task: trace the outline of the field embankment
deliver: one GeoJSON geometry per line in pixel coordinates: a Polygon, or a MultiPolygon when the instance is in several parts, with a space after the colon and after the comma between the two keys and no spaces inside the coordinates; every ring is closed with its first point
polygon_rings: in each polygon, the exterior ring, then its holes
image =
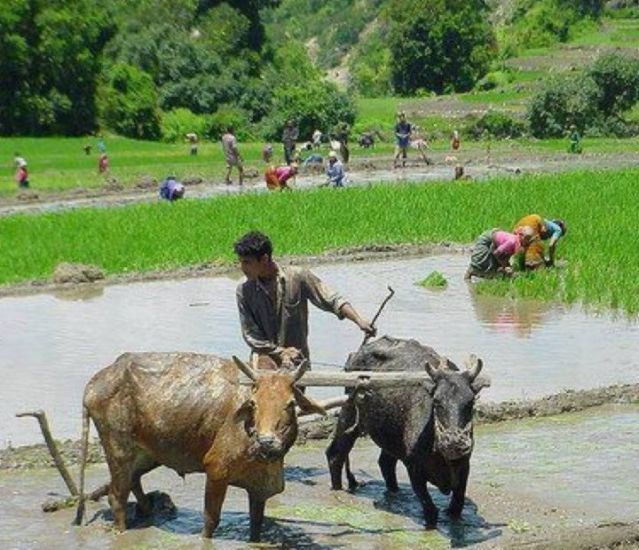
{"type": "Polygon", "coordinates": [[[479,184],[457,183],[380,186],[339,190],[320,189],[307,192],[229,197],[169,204],[142,204],[111,210],[81,210],[35,216],[12,216],[0,220],[0,282],[5,284],[50,277],[59,261],[96,264],[110,274],[155,270],[167,270],[210,262],[233,262],[232,243],[242,233],[256,227],[272,235],[278,254],[301,255],[317,254],[333,248],[380,244],[456,242],[469,243],[485,229],[493,227],[511,228],[521,216],[530,212],[567,219],[569,233],[559,244],[559,255],[566,267],[479,286],[488,292],[531,298],[554,299],[620,309],[632,315],[639,311],[639,283],[636,277],[639,254],[635,241],[635,213],[629,206],[636,196],[637,170],[605,172],[580,172],[549,176],[528,176],[517,179],[498,179],[479,184]]]}

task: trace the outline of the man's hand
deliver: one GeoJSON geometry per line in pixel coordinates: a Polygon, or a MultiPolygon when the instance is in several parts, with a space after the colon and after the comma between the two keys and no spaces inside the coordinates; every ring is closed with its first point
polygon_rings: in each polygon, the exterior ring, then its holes
{"type": "Polygon", "coordinates": [[[377,333],[377,328],[373,326],[370,322],[362,318],[359,324],[360,329],[369,337],[375,337],[377,333]]]}
{"type": "Polygon", "coordinates": [[[280,357],[283,365],[288,365],[292,366],[298,362],[302,359],[302,354],[300,350],[294,347],[287,347],[280,353],[280,357]]]}

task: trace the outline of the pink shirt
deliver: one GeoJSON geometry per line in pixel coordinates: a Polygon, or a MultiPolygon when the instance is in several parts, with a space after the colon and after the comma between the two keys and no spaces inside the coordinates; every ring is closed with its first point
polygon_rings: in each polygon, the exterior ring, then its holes
{"type": "Polygon", "coordinates": [[[289,166],[280,166],[276,168],[276,173],[279,183],[285,183],[294,176],[293,169],[289,166]]]}
{"type": "Polygon", "coordinates": [[[498,230],[493,233],[493,241],[496,247],[493,255],[512,256],[521,248],[520,237],[515,234],[498,230]]]}

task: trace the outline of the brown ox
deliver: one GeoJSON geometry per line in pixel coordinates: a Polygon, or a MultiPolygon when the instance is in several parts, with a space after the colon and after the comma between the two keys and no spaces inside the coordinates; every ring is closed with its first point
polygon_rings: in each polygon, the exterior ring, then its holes
{"type": "Polygon", "coordinates": [[[86,386],[83,405],[82,455],[80,475],[81,495],[75,523],[80,525],[84,512],[84,480],[90,417],[96,425],[111,475],[109,498],[116,528],[121,531],[126,529],[125,509],[129,493],[133,492],[143,513],[150,513],[151,507],[140,483],[141,476],[160,465],[171,468],[181,475],[193,472],[206,472],[203,537],[210,537],[217,526],[228,485],[244,488],[248,492],[250,513],[250,541],[259,541],[264,515],[265,500],[284,490],[283,458],[297,437],[296,403],[304,411],[325,413],[324,409],[303,394],[295,384],[306,371],[305,365],[293,371],[272,369],[255,371],[235,357],[234,362],[211,355],[188,353],[124,353],[113,364],[98,372],[86,386]],[[239,385],[238,368],[254,382],[252,388],[239,385]]]}

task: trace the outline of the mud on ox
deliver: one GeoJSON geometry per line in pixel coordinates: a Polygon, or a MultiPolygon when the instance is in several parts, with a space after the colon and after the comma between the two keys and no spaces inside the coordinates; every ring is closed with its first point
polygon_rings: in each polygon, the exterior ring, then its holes
{"type": "Polygon", "coordinates": [[[206,472],[203,537],[210,537],[218,524],[227,488],[230,484],[247,490],[249,498],[251,541],[259,541],[264,515],[265,500],[284,490],[283,458],[297,437],[296,403],[304,411],[325,413],[324,409],[303,394],[296,385],[308,366],[304,364],[294,371],[278,370],[273,362],[270,370],[254,370],[235,357],[230,361],[211,355],[188,353],[125,353],[115,363],[98,372],[88,383],[84,394],[80,501],[75,522],[80,525],[84,511],[84,480],[90,417],[96,425],[111,475],[109,498],[117,530],[126,530],[125,507],[132,490],[143,513],[150,513],[151,505],[141,486],[140,477],[160,465],[171,468],[181,475],[194,472],[206,472]],[[252,388],[239,385],[238,368],[254,382],[252,388]]]}
{"type": "Polygon", "coordinates": [[[378,462],[388,491],[397,492],[396,462],[401,459],[407,470],[413,490],[421,502],[427,529],[436,526],[438,511],[427,492],[427,482],[431,482],[446,494],[453,492],[448,511],[452,517],[460,517],[463,507],[473,444],[473,430],[472,419],[474,400],[481,389],[490,385],[489,379],[478,376],[482,366],[481,360],[472,356],[467,370],[461,371],[451,362],[414,340],[402,340],[385,336],[365,345],[349,357],[346,370],[395,371],[417,371],[426,369],[431,379],[419,385],[388,388],[356,390],[341,411],[335,434],[326,452],[333,489],[342,489],[342,470],[345,465],[350,490],[354,490],[358,484],[349,467],[348,456],[357,438],[367,433],[381,449],[378,462]]]}

